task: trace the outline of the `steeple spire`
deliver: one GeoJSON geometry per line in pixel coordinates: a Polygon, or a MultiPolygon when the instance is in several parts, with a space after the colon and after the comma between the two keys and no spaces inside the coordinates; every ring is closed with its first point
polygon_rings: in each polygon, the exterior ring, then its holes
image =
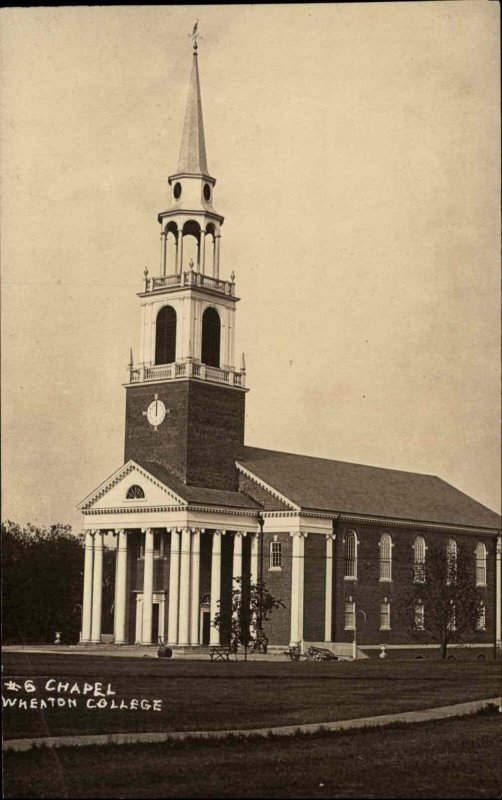
{"type": "Polygon", "coordinates": [[[208,170],[205,143],[198,65],[197,50],[197,39],[200,38],[197,32],[197,21],[191,35],[193,47],[193,61],[181,143],[178,167],[178,173],[187,173],[201,175],[208,175],[208,170]]]}

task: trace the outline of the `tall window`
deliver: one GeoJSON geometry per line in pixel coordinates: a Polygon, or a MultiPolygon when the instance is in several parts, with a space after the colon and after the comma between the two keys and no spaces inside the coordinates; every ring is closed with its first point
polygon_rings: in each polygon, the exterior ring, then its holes
{"type": "Polygon", "coordinates": [[[475,553],[476,567],[476,586],[485,586],[487,581],[486,559],[487,553],[485,543],[479,542],[476,547],[475,553]]]}
{"type": "Polygon", "coordinates": [[[280,542],[273,541],[270,545],[270,569],[278,569],[282,567],[282,546],[280,542]]]}
{"type": "Polygon", "coordinates": [[[356,533],[350,529],[345,536],[344,546],[345,568],[345,573],[344,571],[345,578],[352,579],[357,578],[357,542],[356,533]]]}
{"type": "Polygon", "coordinates": [[[158,532],[154,532],[154,557],[158,558],[162,558],[164,555],[164,542],[165,540],[162,532],[156,531],[158,532]]]}
{"type": "Polygon", "coordinates": [[[215,308],[209,307],[204,312],[202,320],[202,346],[201,361],[206,365],[216,367],[220,367],[220,348],[221,326],[219,315],[215,308]]]}
{"type": "Polygon", "coordinates": [[[385,597],[384,601],[380,607],[380,630],[390,630],[390,604],[385,597]]]}
{"type": "Polygon", "coordinates": [[[457,542],[453,539],[449,539],[447,545],[447,583],[455,583],[457,576],[457,555],[458,551],[457,546],[457,542]]]}
{"type": "Polygon", "coordinates": [[[380,581],[390,581],[392,578],[392,542],[390,534],[384,532],[380,539],[380,581]]]}
{"type": "Polygon", "coordinates": [[[426,544],[423,536],[417,536],[414,541],[413,549],[414,553],[414,559],[413,578],[414,582],[421,583],[425,583],[425,564],[426,544]]]}
{"type": "Polygon", "coordinates": [[[163,307],[159,312],[156,319],[155,359],[155,364],[166,364],[175,362],[176,358],[176,313],[173,307],[168,305],[163,307]]]}
{"type": "Polygon", "coordinates": [[[344,626],[345,630],[355,630],[355,602],[350,599],[345,603],[345,622],[344,626]]]}
{"type": "Polygon", "coordinates": [[[486,630],[486,608],[483,602],[480,605],[480,612],[476,622],[476,629],[482,631],[486,630]]]}
{"type": "Polygon", "coordinates": [[[424,612],[424,606],[423,602],[419,600],[415,605],[415,630],[424,630],[425,617],[424,612]]]}

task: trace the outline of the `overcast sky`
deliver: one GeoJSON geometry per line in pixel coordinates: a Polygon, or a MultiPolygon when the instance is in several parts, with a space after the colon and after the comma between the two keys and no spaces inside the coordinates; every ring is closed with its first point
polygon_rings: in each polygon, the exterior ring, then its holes
{"type": "Polygon", "coordinates": [[[138,354],[141,277],[145,266],[157,275],[159,259],[158,212],[167,207],[167,176],[176,170],[191,58],[190,32],[197,16],[201,35],[199,58],[209,170],[217,179],[215,209],[226,217],[222,233],[222,277],[237,274],[237,352],[245,351],[248,370],[246,444],[438,475],[491,508],[500,510],[499,421],[499,4],[479,2],[253,6],[27,8],[2,10],[2,68],[3,458],[3,517],[23,522],[80,524],[75,505],[122,463],[126,368],[130,346],[138,354]]]}

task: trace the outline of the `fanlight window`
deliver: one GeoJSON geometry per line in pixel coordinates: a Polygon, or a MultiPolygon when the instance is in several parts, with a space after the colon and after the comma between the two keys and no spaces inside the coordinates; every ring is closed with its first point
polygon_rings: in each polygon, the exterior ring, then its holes
{"type": "Polygon", "coordinates": [[[208,366],[220,367],[220,349],[221,327],[220,318],[218,312],[213,307],[208,307],[204,312],[202,319],[202,346],[201,359],[202,363],[208,366]]]}
{"type": "Polygon", "coordinates": [[[392,580],[392,542],[390,534],[384,532],[380,539],[380,580],[384,581],[388,581],[392,580]]]}
{"type": "Polygon", "coordinates": [[[344,557],[345,555],[345,573],[344,571],[345,578],[357,578],[357,539],[354,531],[349,530],[346,534],[344,546],[345,550],[344,557]]]}
{"type": "Polygon", "coordinates": [[[426,546],[425,540],[423,536],[416,536],[413,547],[414,553],[414,581],[421,583],[425,582],[425,568],[426,546]]]}
{"type": "Polygon", "coordinates": [[[177,322],[176,313],[173,307],[168,305],[163,307],[159,312],[156,319],[155,359],[155,364],[166,364],[175,362],[176,358],[176,324],[177,322]]]}
{"type": "Polygon", "coordinates": [[[132,485],[127,489],[126,499],[144,499],[145,497],[144,491],[141,486],[137,485],[132,485]]]}
{"type": "Polygon", "coordinates": [[[482,586],[486,585],[487,572],[486,565],[486,559],[487,553],[485,543],[479,542],[476,547],[475,553],[476,565],[476,586],[482,586]]]}

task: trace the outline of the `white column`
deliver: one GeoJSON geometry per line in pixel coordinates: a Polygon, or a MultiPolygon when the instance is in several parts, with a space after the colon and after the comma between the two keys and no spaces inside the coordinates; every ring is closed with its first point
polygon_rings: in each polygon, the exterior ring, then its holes
{"type": "Polygon", "coordinates": [[[153,576],[154,550],[153,546],[154,534],[152,529],[145,529],[144,566],[143,597],[142,628],[142,644],[152,644],[152,621],[153,599],[153,576]]]}
{"type": "Polygon", "coordinates": [[[168,644],[177,644],[178,640],[178,615],[179,593],[179,570],[180,548],[180,533],[175,529],[171,529],[170,573],[169,586],[168,632],[168,644]]]}
{"type": "Polygon", "coordinates": [[[82,642],[90,642],[91,638],[92,604],[93,582],[93,558],[94,554],[93,545],[93,537],[91,532],[87,531],[85,535],[84,579],[83,592],[82,621],[82,642]]]}
{"type": "Polygon", "coordinates": [[[221,531],[214,531],[212,541],[211,578],[211,598],[210,619],[211,623],[210,632],[210,645],[218,645],[220,642],[220,632],[212,624],[215,616],[220,609],[218,604],[220,599],[221,587],[221,531]]]}
{"type": "Polygon", "coordinates": [[[161,248],[160,271],[160,275],[165,277],[166,273],[166,261],[167,239],[167,233],[162,231],[161,236],[161,248]]]}
{"type": "Polygon", "coordinates": [[[302,641],[304,636],[304,566],[305,560],[304,556],[305,552],[305,542],[307,534],[300,534],[299,551],[298,576],[299,606],[298,609],[298,641],[302,641]]]}
{"type": "Polygon", "coordinates": [[[250,572],[250,577],[251,583],[257,584],[259,577],[259,535],[254,533],[251,537],[251,549],[250,572]]]}
{"type": "Polygon", "coordinates": [[[200,573],[200,540],[201,530],[195,529],[192,536],[191,551],[191,600],[190,613],[191,617],[190,630],[190,644],[197,645],[201,642],[199,641],[200,591],[199,587],[200,573]]]}
{"type": "Polygon", "coordinates": [[[331,534],[326,535],[326,565],[325,588],[325,632],[324,636],[325,642],[332,642],[332,612],[333,590],[333,583],[332,579],[333,573],[333,539],[331,534]]]}
{"type": "Polygon", "coordinates": [[[291,579],[291,595],[290,628],[290,634],[291,644],[295,645],[299,641],[298,622],[299,595],[298,582],[298,570],[300,546],[300,534],[291,534],[292,540],[292,556],[291,579]]]}
{"type": "Polygon", "coordinates": [[[178,643],[181,645],[189,645],[190,602],[190,543],[191,533],[189,528],[184,528],[182,532],[181,541],[180,568],[179,597],[179,630],[178,643]]]}
{"type": "Polygon", "coordinates": [[[221,237],[220,234],[216,234],[214,240],[214,277],[219,279],[220,248],[220,241],[221,237]]]}
{"type": "Polygon", "coordinates": [[[125,644],[126,640],[126,603],[127,581],[127,533],[123,530],[117,530],[118,537],[117,541],[116,560],[115,593],[114,635],[114,640],[115,644],[125,644]]]}
{"type": "Polygon", "coordinates": [[[94,558],[93,581],[92,616],[91,639],[92,643],[99,643],[101,639],[102,594],[103,558],[103,534],[100,530],[94,531],[94,558]]]}
{"type": "Polygon", "coordinates": [[[205,231],[201,230],[199,242],[199,272],[204,274],[205,270],[205,231]]]}
{"type": "Polygon", "coordinates": [[[496,654],[500,656],[502,649],[502,627],[501,623],[502,607],[502,538],[500,534],[497,538],[496,547],[495,580],[495,638],[496,654]]]}
{"type": "Polygon", "coordinates": [[[241,532],[235,532],[233,540],[233,563],[232,574],[234,583],[233,588],[234,588],[238,585],[234,582],[238,578],[242,579],[242,551],[243,543],[242,545],[243,537],[241,532]]]}
{"type": "Polygon", "coordinates": [[[177,274],[182,274],[183,256],[183,237],[182,230],[178,232],[176,253],[177,261],[177,266],[176,270],[177,274]]]}

